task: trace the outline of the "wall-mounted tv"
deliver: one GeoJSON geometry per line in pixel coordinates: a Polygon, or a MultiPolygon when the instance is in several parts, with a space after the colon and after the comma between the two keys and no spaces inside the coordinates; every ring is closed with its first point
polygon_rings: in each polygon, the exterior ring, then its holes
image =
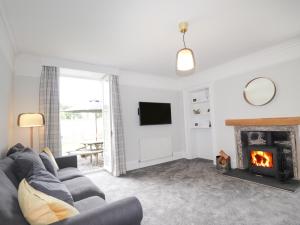
{"type": "Polygon", "coordinates": [[[172,123],[171,114],[171,104],[169,103],[164,103],[144,102],[139,102],[139,111],[140,125],[153,125],[166,124],[170,124],[172,123]]]}

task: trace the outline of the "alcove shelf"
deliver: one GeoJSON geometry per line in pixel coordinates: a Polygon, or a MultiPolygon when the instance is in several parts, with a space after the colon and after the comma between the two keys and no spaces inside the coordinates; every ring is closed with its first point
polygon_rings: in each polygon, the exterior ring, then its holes
{"type": "Polygon", "coordinates": [[[186,134],[186,149],[188,157],[193,158],[200,158],[212,160],[215,158],[213,151],[212,139],[211,118],[212,115],[211,110],[210,84],[204,84],[200,86],[196,86],[183,91],[184,99],[185,128],[186,134]],[[196,114],[194,110],[199,110],[196,114]]]}
{"type": "Polygon", "coordinates": [[[204,88],[198,90],[191,93],[191,128],[196,129],[196,128],[203,129],[208,129],[211,127],[210,116],[210,109],[209,94],[209,90],[208,88],[204,88]]]}

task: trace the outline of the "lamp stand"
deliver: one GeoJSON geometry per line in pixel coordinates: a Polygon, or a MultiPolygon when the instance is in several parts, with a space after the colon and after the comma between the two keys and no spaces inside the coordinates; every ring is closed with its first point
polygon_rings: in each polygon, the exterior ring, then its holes
{"type": "Polygon", "coordinates": [[[33,127],[30,127],[30,146],[32,150],[33,147],[33,127]]]}

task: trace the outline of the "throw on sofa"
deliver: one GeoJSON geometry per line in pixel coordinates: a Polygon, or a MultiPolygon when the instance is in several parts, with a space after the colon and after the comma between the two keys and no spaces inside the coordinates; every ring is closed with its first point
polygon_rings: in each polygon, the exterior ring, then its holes
{"type": "MultiPolygon", "coordinates": [[[[82,175],[82,174],[77,168],[77,156],[58,157],[56,159],[59,169],[57,172],[57,176],[60,182],[66,186],[73,198],[75,207],[79,212],[80,214],[52,224],[55,225],[140,225],[142,220],[143,214],[141,205],[138,199],[134,197],[128,198],[111,203],[105,203],[105,195],[98,187],[94,185],[90,179],[82,175]]],[[[12,153],[7,157],[0,160],[0,225],[28,225],[28,224],[20,209],[18,201],[18,187],[20,180],[16,174],[15,163],[16,154],[22,154],[21,151],[12,153]]]]}

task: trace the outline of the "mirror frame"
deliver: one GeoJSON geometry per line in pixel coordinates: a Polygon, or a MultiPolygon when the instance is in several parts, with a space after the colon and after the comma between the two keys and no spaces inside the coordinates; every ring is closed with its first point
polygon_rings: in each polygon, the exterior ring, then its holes
{"type": "Polygon", "coordinates": [[[277,92],[277,89],[275,84],[274,81],[266,77],[258,77],[254,78],[247,83],[244,88],[243,93],[244,98],[247,103],[254,106],[263,106],[269,103],[274,99],[277,92]],[[247,98],[245,90],[252,82],[258,79],[263,79],[261,78],[268,80],[273,84],[274,88],[274,92],[272,97],[266,102],[262,104],[258,104],[258,105],[251,103],[247,98]]]}

